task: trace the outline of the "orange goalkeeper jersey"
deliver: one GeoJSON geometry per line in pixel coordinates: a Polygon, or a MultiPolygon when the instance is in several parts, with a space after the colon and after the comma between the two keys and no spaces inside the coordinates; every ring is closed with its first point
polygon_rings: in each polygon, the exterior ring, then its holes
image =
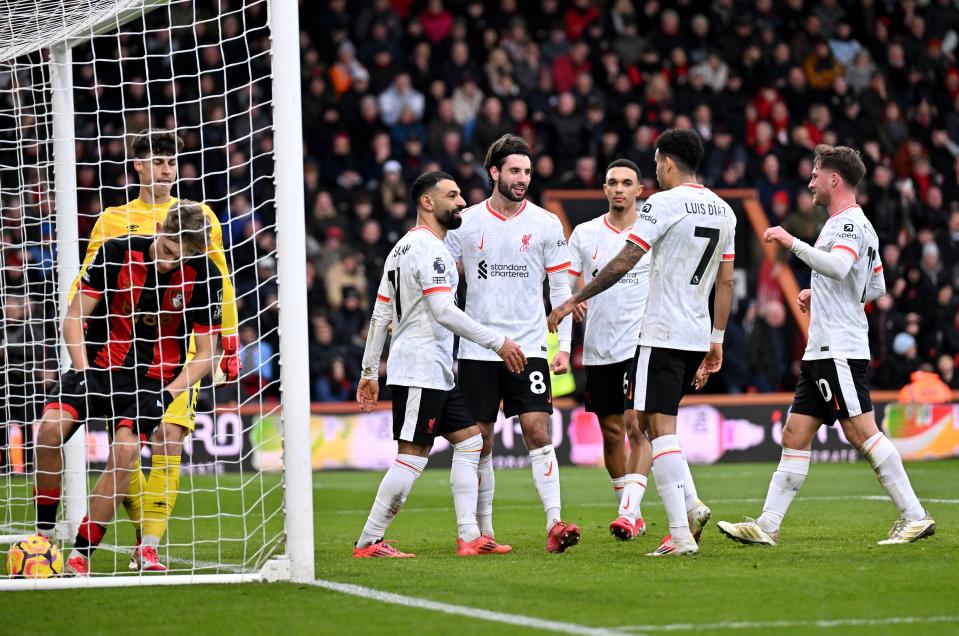
{"type": "MultiPolygon", "coordinates": [[[[178,199],[172,198],[164,204],[151,205],[137,198],[121,206],[109,207],[99,216],[91,233],[85,257],[78,276],[71,288],[69,297],[71,301],[76,290],[79,279],[90,265],[101,246],[107,240],[132,234],[137,235],[154,235],[158,224],[162,224],[169,210],[178,199]]],[[[206,204],[200,204],[211,225],[211,246],[207,254],[222,274],[222,322],[221,333],[225,335],[236,333],[238,318],[235,300],[235,294],[225,256],[221,226],[215,214],[206,204]]]]}

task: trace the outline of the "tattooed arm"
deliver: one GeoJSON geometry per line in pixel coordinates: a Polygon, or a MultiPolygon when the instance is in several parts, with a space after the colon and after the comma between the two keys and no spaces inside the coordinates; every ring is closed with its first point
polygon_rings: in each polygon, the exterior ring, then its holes
{"type": "Polygon", "coordinates": [[[620,253],[615,257],[594,277],[592,281],[559,307],[555,308],[548,318],[548,324],[550,331],[555,332],[560,321],[573,310],[576,305],[604,291],[612,286],[634,267],[639,260],[646,254],[646,250],[631,242],[627,241],[620,253]]]}

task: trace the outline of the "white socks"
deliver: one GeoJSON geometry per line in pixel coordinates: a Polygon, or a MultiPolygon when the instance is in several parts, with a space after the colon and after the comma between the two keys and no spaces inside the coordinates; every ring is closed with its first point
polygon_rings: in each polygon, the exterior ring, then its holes
{"type": "Polygon", "coordinates": [[[618,516],[626,518],[635,523],[641,516],[640,505],[646,490],[647,484],[647,477],[640,474],[632,473],[623,477],[624,485],[618,511],[618,516]]]}
{"type": "Polygon", "coordinates": [[[771,479],[762,514],[757,520],[758,525],[766,532],[774,532],[778,531],[788,509],[803,483],[808,473],[811,451],[791,449],[783,447],[780,464],[771,479]]]}
{"type": "Polygon", "coordinates": [[[547,531],[560,519],[561,511],[561,503],[559,473],[559,467],[554,448],[551,444],[529,452],[532,473],[537,491],[543,503],[544,510],[546,513],[547,531]]]}
{"type": "Polygon", "coordinates": [[[494,534],[492,523],[492,507],[495,485],[495,480],[492,462],[492,454],[479,458],[478,469],[478,492],[476,508],[476,517],[481,533],[493,538],[494,534]]]}
{"type": "Polygon", "coordinates": [[[415,482],[427,464],[427,458],[404,454],[398,454],[394,462],[384,476],[377,492],[370,514],[356,545],[361,548],[365,547],[382,539],[390,523],[402,508],[415,482]]]}
{"type": "Polygon", "coordinates": [[[625,485],[626,476],[621,476],[623,477],[611,478],[611,481],[614,495],[616,498],[617,502],[621,502],[623,498],[625,485]]]}
{"type": "Polygon", "coordinates": [[[459,536],[464,542],[474,541],[480,537],[480,530],[477,524],[476,515],[479,483],[477,474],[480,461],[480,454],[483,444],[482,436],[478,434],[454,445],[450,481],[453,497],[459,536]]]}
{"type": "Polygon", "coordinates": [[[698,495],[685,454],[681,454],[684,472],[684,483],[685,503],[687,512],[691,511],[701,504],[698,495]]]}
{"type": "Polygon", "coordinates": [[[675,542],[687,542],[692,540],[687,518],[685,489],[684,485],[686,474],[678,437],[674,434],[658,437],[652,441],[652,464],[658,492],[666,509],[670,533],[675,542]]]}
{"type": "Polygon", "coordinates": [[[910,521],[922,520],[925,516],[925,511],[915,494],[903,466],[900,455],[894,445],[881,431],[866,440],[860,450],[869,461],[879,478],[880,482],[901,513],[902,517],[910,521]]]}

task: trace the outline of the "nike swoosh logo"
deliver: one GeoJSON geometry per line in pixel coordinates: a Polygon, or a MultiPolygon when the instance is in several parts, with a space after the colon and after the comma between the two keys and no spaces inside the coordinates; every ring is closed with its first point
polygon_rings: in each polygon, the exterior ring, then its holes
{"type": "Polygon", "coordinates": [[[553,469],[553,463],[551,462],[547,472],[545,473],[544,474],[545,477],[548,477],[552,475],[553,469]]]}
{"type": "Polygon", "coordinates": [[[596,260],[598,255],[598,253],[599,245],[597,245],[595,249],[594,253],[592,256],[592,260],[596,260]]]}
{"type": "Polygon", "coordinates": [[[481,240],[479,245],[478,248],[479,251],[482,251],[484,247],[485,239],[485,234],[481,235],[481,240]]]}
{"type": "Polygon", "coordinates": [[[631,496],[627,496],[627,498],[623,506],[624,509],[627,510],[629,509],[630,497],[631,496]]]}

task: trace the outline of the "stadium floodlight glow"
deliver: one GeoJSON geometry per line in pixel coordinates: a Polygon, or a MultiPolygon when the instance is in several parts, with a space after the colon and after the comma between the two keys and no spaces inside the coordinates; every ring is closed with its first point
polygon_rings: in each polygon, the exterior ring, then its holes
{"type": "MultiPolygon", "coordinates": [[[[167,574],[129,573],[127,564],[134,545],[134,530],[121,505],[100,550],[93,555],[91,577],[14,580],[0,571],[0,590],[290,580],[303,583],[314,579],[312,480],[307,343],[304,222],[302,174],[298,7],[294,1],[226,0],[216,5],[196,0],[22,0],[0,11],[0,187],[0,343],[0,547],[35,532],[31,426],[60,370],[70,367],[60,333],[68,295],[81,267],[81,249],[101,211],[137,198],[130,141],[143,128],[171,128],[185,140],[172,196],[202,201],[218,216],[239,309],[238,331],[254,335],[243,344],[257,349],[257,369],[248,363],[232,391],[206,391],[212,402],[200,402],[195,431],[187,438],[177,500],[158,552],[169,568],[167,574]]],[[[88,484],[100,473],[109,441],[104,422],[92,421],[64,446],[63,490],[55,540],[66,556],[87,506],[88,484]]],[[[140,455],[145,472],[151,461],[148,445],[140,455]]]]}

